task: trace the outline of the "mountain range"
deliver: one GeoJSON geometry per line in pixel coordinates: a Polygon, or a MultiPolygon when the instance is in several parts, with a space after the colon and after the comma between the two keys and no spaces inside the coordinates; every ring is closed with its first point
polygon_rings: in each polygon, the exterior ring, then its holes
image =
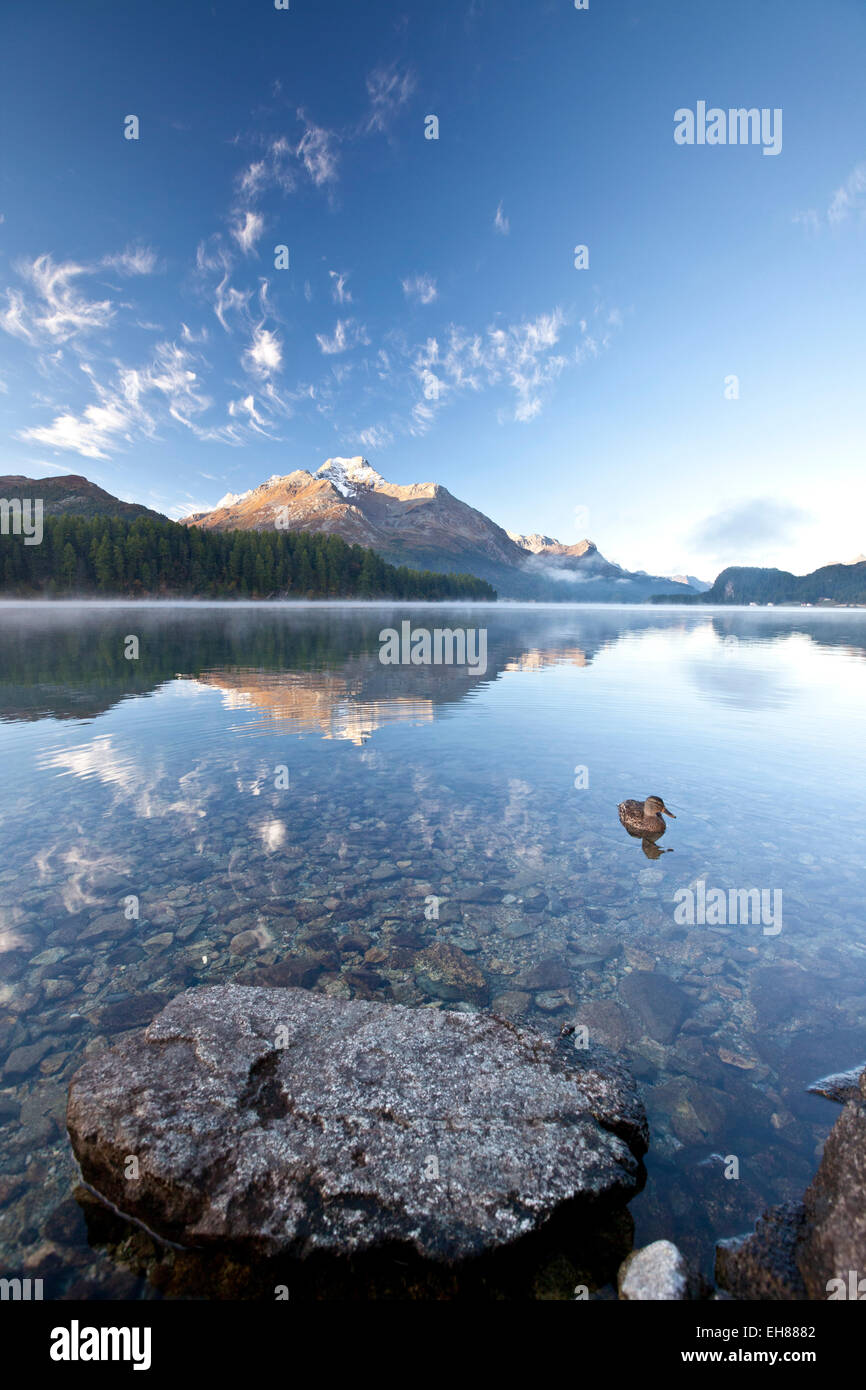
{"type": "MultiPolygon", "coordinates": [[[[544,534],[509,532],[435,482],[406,485],[389,484],[363,457],[330,459],[314,472],[299,470],[273,477],[244,493],[224,495],[213,509],[186,517],[184,523],[208,530],[281,531],[333,534],[378,552],[388,563],[443,573],[470,573],[493,584],[502,598],[583,601],[647,601],[721,604],[778,603],[866,603],[866,557],[859,555],[851,563],[827,565],[806,576],[760,567],[729,567],[710,585],[692,576],[656,576],[627,570],[605,558],[588,538],[569,545],[544,534]]],[[[108,517],[130,520],[143,516],[165,521],[161,514],[141,504],[122,501],[79,474],[40,479],[9,475],[0,478],[0,498],[43,499],[45,516],[108,517]]]]}
{"type": "Polygon", "coordinates": [[[186,517],[187,524],[215,530],[298,530],[327,532],[378,551],[389,563],[442,572],[472,573],[494,585],[502,598],[518,599],[604,601],[642,601],[654,594],[686,595],[700,591],[693,583],[628,571],[604,558],[589,539],[569,546],[547,536],[510,534],[483,513],[456,498],[442,485],[431,482],[403,485],[389,483],[362,457],[329,459],[313,473],[302,469],[273,477],[245,493],[225,495],[211,510],[186,517]]]}

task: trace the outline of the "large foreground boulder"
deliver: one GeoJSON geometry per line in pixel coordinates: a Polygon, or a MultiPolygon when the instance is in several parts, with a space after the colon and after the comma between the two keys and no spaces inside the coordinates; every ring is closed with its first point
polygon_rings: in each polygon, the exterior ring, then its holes
{"type": "Polygon", "coordinates": [[[335,999],[300,989],[225,986],[193,989],[171,1001],[144,1032],[86,1062],[70,1084],[67,1123],[84,1179],[117,1208],[168,1239],[199,1248],[221,1243],[251,1255],[353,1253],[394,1242],[407,1243],[425,1257],[453,1260],[505,1244],[541,1226],[556,1208],[574,1198],[627,1200],[636,1190],[648,1130],[633,1081],[610,1061],[589,1061],[567,1038],[555,1043],[496,1017],[335,999]]]}

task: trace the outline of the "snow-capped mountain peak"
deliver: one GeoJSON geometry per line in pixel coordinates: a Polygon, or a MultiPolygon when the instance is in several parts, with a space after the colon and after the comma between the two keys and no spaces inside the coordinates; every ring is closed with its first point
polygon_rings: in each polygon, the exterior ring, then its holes
{"type": "Polygon", "coordinates": [[[350,458],[335,457],[327,460],[316,472],[314,476],[328,481],[345,497],[355,496],[359,488],[374,488],[379,485],[384,485],[385,481],[379,473],[361,456],[350,458]]]}
{"type": "Polygon", "coordinates": [[[208,511],[216,511],[220,509],[235,506],[246,499],[251,495],[252,489],[240,493],[227,493],[208,511]]]}

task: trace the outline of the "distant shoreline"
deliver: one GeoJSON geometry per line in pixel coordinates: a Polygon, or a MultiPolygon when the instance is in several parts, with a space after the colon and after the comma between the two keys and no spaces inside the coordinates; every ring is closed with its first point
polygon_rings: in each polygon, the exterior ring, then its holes
{"type": "Polygon", "coordinates": [[[486,608],[498,611],[525,611],[562,612],[573,610],[694,613],[756,614],[779,613],[815,616],[826,613],[866,614],[866,605],[825,604],[807,605],[797,603],[768,605],[698,604],[689,601],[659,605],[648,602],[623,603],[603,601],[589,602],[492,599],[317,599],[182,598],[124,597],[103,598],[79,597],[10,596],[0,598],[0,611],[15,607],[111,609],[121,608],[260,609],[322,609],[349,608],[363,610],[403,608],[407,609],[486,608]]]}

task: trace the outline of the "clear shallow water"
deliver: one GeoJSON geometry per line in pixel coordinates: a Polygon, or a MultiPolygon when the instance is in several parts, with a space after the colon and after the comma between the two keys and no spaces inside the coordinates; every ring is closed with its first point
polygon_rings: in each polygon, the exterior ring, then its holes
{"type": "Polygon", "coordinates": [[[43,1273],[54,1295],[138,1296],[152,1292],[132,1254],[89,1237],[71,1192],[76,1180],[63,1125],[66,1083],[84,1056],[149,1020],[173,994],[189,985],[239,978],[431,1007],[495,1008],[548,1032],[581,1021],[642,1080],[652,1133],[645,1188],[631,1203],[636,1243],[672,1237],[711,1270],[714,1240],[750,1227],[764,1206],[802,1193],[837,1110],[804,1090],[818,1075],[866,1060],[866,930],[862,841],[866,690],[866,613],[586,608],[149,607],[4,605],[0,607],[0,747],[4,779],[0,866],[0,1055],[17,1059],[0,1084],[0,1254],[5,1269],[43,1273]],[[381,666],[378,631],[408,615],[420,626],[486,626],[488,672],[381,666]],[[780,889],[783,928],[682,926],[674,920],[674,893],[702,878],[708,887],[780,889]],[[654,860],[618,824],[617,803],[658,792],[676,814],[654,860]],[[443,976],[422,953],[438,942],[457,948],[443,976]],[[140,898],[140,920],[126,922],[117,904],[130,893],[140,898]],[[124,659],[126,635],[140,637],[140,660],[124,659]],[[738,1156],[740,1179],[725,1180],[722,1158],[738,1156]],[[440,900],[438,921],[424,916],[431,895],[440,900]],[[682,991],[671,1006],[665,979],[682,991]]]}

